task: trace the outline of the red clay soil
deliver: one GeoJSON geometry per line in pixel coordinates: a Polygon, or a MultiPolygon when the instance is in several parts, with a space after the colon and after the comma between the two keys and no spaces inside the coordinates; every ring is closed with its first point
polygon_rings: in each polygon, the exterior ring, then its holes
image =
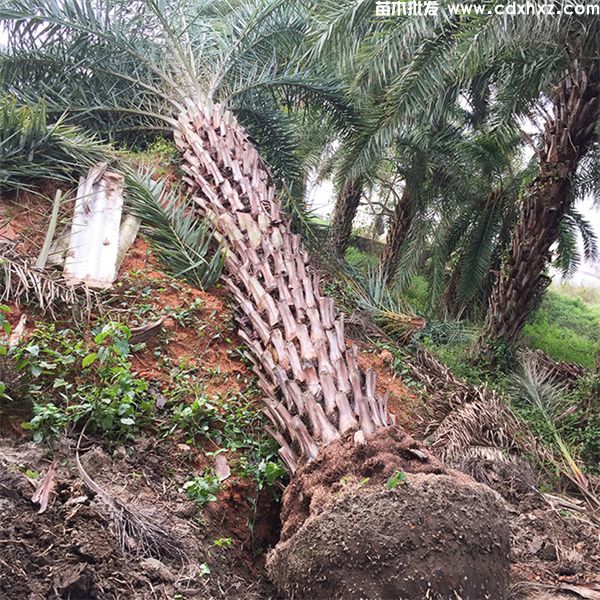
{"type": "MultiPolygon", "coordinates": [[[[50,220],[51,210],[54,196],[58,188],[65,189],[65,187],[51,182],[44,182],[38,189],[37,193],[29,192],[20,192],[9,195],[8,199],[3,198],[0,204],[0,233],[9,239],[18,238],[17,248],[20,253],[30,258],[36,258],[43,244],[47,226],[50,220]]],[[[65,203],[59,215],[59,221],[70,209],[71,203],[65,203]]]]}
{"type": "Polygon", "coordinates": [[[201,291],[179,280],[175,280],[164,273],[145,240],[139,236],[125,258],[121,271],[126,277],[121,293],[127,292],[127,287],[146,288],[144,296],[137,299],[128,297],[127,302],[134,302],[130,312],[135,314],[135,304],[144,304],[152,309],[152,313],[157,315],[187,309],[195,302],[200,304],[195,314],[196,323],[184,326],[180,324],[173,318],[167,318],[163,324],[166,334],[147,343],[146,349],[135,354],[132,361],[134,368],[142,377],[168,383],[171,379],[171,373],[165,371],[155,353],[158,345],[163,345],[165,354],[176,364],[185,364],[187,369],[197,369],[207,375],[209,380],[208,391],[212,394],[243,392],[252,373],[233,350],[243,345],[237,336],[232,311],[228,305],[227,295],[221,287],[214,287],[208,292],[201,291]],[[169,340],[165,345],[161,342],[165,339],[169,340]]]}
{"type": "MultiPolygon", "coordinates": [[[[227,292],[220,286],[213,287],[209,292],[203,292],[166,274],[143,237],[139,236],[125,257],[113,294],[113,304],[119,305],[119,295],[123,303],[111,317],[124,322],[131,327],[143,324],[152,319],[136,315],[136,307],[150,308],[150,315],[160,315],[168,311],[186,310],[195,301],[200,301],[197,316],[203,330],[178,324],[173,318],[166,319],[162,326],[167,334],[149,341],[144,349],[132,357],[133,368],[144,378],[164,383],[171,379],[155,354],[160,344],[162,351],[177,364],[181,362],[192,368],[198,368],[210,375],[209,391],[212,395],[243,391],[252,373],[234,349],[244,346],[238,336],[227,292]],[[135,290],[145,288],[143,293],[136,294],[135,290]],[[165,336],[169,343],[162,344],[165,336]]],[[[63,186],[45,182],[40,188],[40,193],[20,193],[17,198],[0,204],[0,234],[3,227],[11,229],[19,240],[19,250],[25,255],[35,259],[40,251],[49,219],[52,199],[57,188],[63,186]]],[[[397,423],[410,430],[423,412],[422,402],[390,368],[391,354],[385,351],[375,354],[364,343],[352,341],[361,349],[360,361],[363,368],[373,367],[378,373],[378,392],[390,392],[388,404],[390,411],[396,415],[397,423]]],[[[12,311],[8,319],[14,326],[24,311],[22,307],[10,303],[12,311]]],[[[27,310],[30,316],[26,331],[32,331],[36,312],[27,310]]],[[[68,202],[63,210],[66,221],[71,207],[68,202]]]]}
{"type": "Polygon", "coordinates": [[[357,345],[360,351],[359,362],[364,369],[373,368],[377,373],[377,392],[382,395],[389,391],[388,406],[389,412],[395,415],[397,424],[411,432],[421,428],[420,423],[424,420],[425,408],[421,396],[411,391],[399,375],[392,370],[393,355],[387,350],[374,352],[363,342],[352,340],[349,342],[357,345]]]}

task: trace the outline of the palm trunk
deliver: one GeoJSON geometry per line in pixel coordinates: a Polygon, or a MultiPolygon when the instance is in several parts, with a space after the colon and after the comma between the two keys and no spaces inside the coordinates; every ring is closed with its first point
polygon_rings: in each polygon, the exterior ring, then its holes
{"type": "Polygon", "coordinates": [[[375,393],[375,371],[360,369],[356,349],[346,347],[343,316],[337,313],[333,300],[321,295],[318,277],[308,264],[308,253],[302,248],[300,237],[292,233],[275,195],[275,188],[266,166],[233,115],[216,106],[211,111],[190,102],[186,111],[180,115],[176,142],[183,155],[187,183],[198,193],[197,202],[227,247],[226,266],[229,275],[226,282],[241,309],[240,335],[251,350],[256,374],[265,397],[266,410],[274,426],[272,433],[281,446],[280,455],[290,471],[294,472],[303,461],[315,458],[321,445],[327,445],[349,431],[357,431],[366,436],[392,423],[387,411],[387,398],[375,393]]]}
{"type": "Polygon", "coordinates": [[[352,226],[360,201],[363,189],[362,183],[358,181],[351,181],[346,183],[337,195],[336,202],[332,216],[330,234],[329,232],[328,247],[338,256],[343,256],[348,246],[350,237],[352,230],[352,226]]]}
{"type": "Polygon", "coordinates": [[[461,304],[459,300],[459,292],[458,287],[462,272],[460,256],[456,263],[454,266],[443,296],[443,301],[447,314],[457,319],[462,310],[461,304]]]}
{"type": "Polygon", "coordinates": [[[332,299],[322,296],[318,278],[308,263],[308,256],[281,210],[268,169],[234,117],[219,107],[210,108],[190,102],[180,116],[174,139],[183,156],[184,179],[197,194],[196,201],[226,246],[226,283],[237,303],[240,334],[251,351],[266,411],[273,425],[270,432],[280,445],[280,456],[293,476],[282,500],[282,539],[269,558],[268,570],[286,597],[303,600],[357,597],[356,578],[373,593],[361,597],[379,597],[383,591],[396,597],[422,597],[430,591],[448,597],[457,584],[464,600],[479,600],[482,590],[491,597],[504,599],[506,594],[508,541],[501,508],[486,489],[474,496],[474,483],[467,486],[469,502],[476,503],[480,514],[494,513],[496,521],[480,519],[466,529],[460,506],[465,489],[460,480],[448,475],[444,467],[423,447],[398,428],[389,426],[395,421],[387,410],[387,395],[378,395],[374,370],[360,368],[356,347],[346,347],[343,314],[337,313],[332,299]],[[431,485],[438,488],[433,528],[423,523],[418,529],[422,547],[445,530],[442,547],[452,556],[460,552],[468,560],[455,562],[436,551],[431,561],[422,561],[421,549],[398,552],[397,539],[404,529],[403,514],[429,514],[431,507],[431,485]],[[403,492],[383,499],[380,492],[388,478],[404,472],[419,472],[410,488],[410,500],[403,492]],[[354,516],[373,502],[383,503],[399,530],[390,534],[387,517],[356,522],[354,516]],[[375,486],[339,504],[342,478],[375,486]],[[341,536],[354,538],[345,525],[351,519],[360,533],[359,552],[349,551],[350,543],[341,536]],[[324,544],[315,542],[312,527],[324,515],[336,513],[339,519],[322,521],[324,544]],[[371,556],[387,555],[390,577],[372,568],[371,556]],[[395,577],[410,567],[411,578],[395,577]],[[338,573],[328,582],[331,567],[338,573]],[[432,589],[431,572],[437,575],[432,589]]]}
{"type": "Polygon", "coordinates": [[[384,278],[389,281],[393,279],[397,271],[402,247],[411,225],[420,188],[425,178],[424,166],[417,163],[413,170],[412,178],[406,182],[401,196],[396,204],[392,218],[389,224],[386,242],[380,261],[380,269],[384,278]]]}
{"type": "Polygon", "coordinates": [[[594,65],[567,76],[555,89],[553,96],[554,117],[546,123],[543,140],[544,144],[539,156],[540,170],[535,180],[529,185],[524,194],[520,217],[514,232],[510,253],[496,281],[491,294],[484,331],[479,342],[480,353],[489,356],[491,350],[500,343],[511,344],[516,339],[533,308],[550,281],[545,275],[550,256],[550,248],[557,239],[559,225],[569,205],[572,182],[580,161],[592,143],[599,112],[600,86],[600,67],[594,65]]]}

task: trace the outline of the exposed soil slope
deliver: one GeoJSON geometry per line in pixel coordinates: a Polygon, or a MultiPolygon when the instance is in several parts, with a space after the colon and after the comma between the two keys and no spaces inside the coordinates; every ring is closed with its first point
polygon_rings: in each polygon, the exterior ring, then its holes
{"type": "MultiPolygon", "coordinates": [[[[183,565],[170,558],[139,559],[121,552],[111,528],[111,521],[102,502],[85,488],[74,467],[74,436],[54,448],[60,458],[56,488],[47,511],[39,516],[30,498],[34,490],[33,473],[45,474],[53,456],[47,447],[31,444],[19,423],[30,418],[28,406],[13,406],[0,417],[0,599],[87,598],[97,600],[162,598],[277,599],[263,569],[264,555],[278,540],[279,518],[271,489],[260,494],[256,510],[253,503],[258,494],[253,481],[234,476],[223,485],[217,501],[200,509],[180,490],[184,482],[214,460],[204,452],[219,449],[215,442],[199,438],[194,446],[177,432],[164,438],[157,431],[146,431],[138,442],[112,449],[97,438],[83,440],[83,462],[93,479],[115,496],[154,517],[179,538],[187,558],[183,565]],[[220,538],[232,538],[230,548],[213,544],[220,538]]],[[[107,317],[134,327],[166,314],[163,331],[132,357],[133,369],[156,389],[173,387],[176,379],[192,374],[201,379],[204,390],[220,410],[239,401],[260,400],[253,390],[253,375],[239,353],[240,345],[226,294],[219,287],[204,293],[166,275],[142,238],[138,239],[128,255],[108,304],[107,317]]],[[[551,507],[525,483],[514,493],[514,477],[498,475],[492,486],[505,498],[511,519],[513,578],[546,583],[600,582],[600,539],[597,528],[581,515],[551,507]]],[[[389,357],[362,345],[361,363],[377,368],[380,391],[391,391],[389,405],[401,425],[410,429],[424,414],[422,402],[391,370],[389,357]]],[[[17,205],[2,204],[2,226],[20,236],[22,251],[35,258],[41,244],[49,212],[47,201],[27,195],[17,205]]],[[[348,472],[323,473],[316,483],[358,484],[367,475],[368,457],[355,456],[348,464],[348,472]]],[[[49,320],[31,308],[11,306],[10,321],[15,325],[24,309],[28,316],[28,334],[36,320],[49,320]]],[[[67,315],[59,325],[72,325],[67,315]]],[[[403,468],[401,458],[393,468],[403,468]]]]}

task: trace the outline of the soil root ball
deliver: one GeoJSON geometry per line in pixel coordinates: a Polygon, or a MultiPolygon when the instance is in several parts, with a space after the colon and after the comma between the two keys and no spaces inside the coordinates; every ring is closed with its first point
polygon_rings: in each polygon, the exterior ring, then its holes
{"type": "Polygon", "coordinates": [[[506,512],[499,497],[485,486],[449,474],[407,474],[406,480],[393,489],[360,488],[344,493],[321,512],[307,519],[298,531],[277,546],[268,558],[267,567],[270,575],[284,596],[298,600],[411,600],[422,599],[503,600],[507,598],[509,562],[509,530],[506,512]]]}

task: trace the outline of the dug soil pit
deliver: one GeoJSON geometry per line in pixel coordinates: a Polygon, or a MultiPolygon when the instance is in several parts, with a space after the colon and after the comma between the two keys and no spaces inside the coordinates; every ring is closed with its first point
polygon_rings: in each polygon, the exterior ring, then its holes
{"type": "MultiPolygon", "coordinates": [[[[82,454],[82,462],[91,477],[105,490],[165,529],[180,549],[177,555],[137,556],[136,539],[125,538],[125,554],[114,532],[113,522],[104,502],[83,485],[74,464],[72,447],[62,447],[55,486],[47,511],[40,515],[31,500],[36,479],[47,470],[50,461],[43,448],[30,443],[15,444],[13,440],[0,440],[0,529],[3,538],[0,544],[0,599],[5,600],[139,600],[183,598],[211,599],[240,598],[251,600],[272,600],[278,597],[253,554],[261,553],[276,540],[276,522],[262,523],[260,514],[254,523],[252,541],[247,523],[253,519],[252,505],[246,500],[254,493],[242,480],[228,483],[214,505],[202,510],[182,493],[181,487],[189,474],[194,458],[176,450],[147,441],[133,447],[117,449],[112,456],[96,445],[82,454]],[[229,511],[236,513],[237,519],[228,518],[229,511]]],[[[264,501],[260,513],[273,518],[264,501]]]]}

